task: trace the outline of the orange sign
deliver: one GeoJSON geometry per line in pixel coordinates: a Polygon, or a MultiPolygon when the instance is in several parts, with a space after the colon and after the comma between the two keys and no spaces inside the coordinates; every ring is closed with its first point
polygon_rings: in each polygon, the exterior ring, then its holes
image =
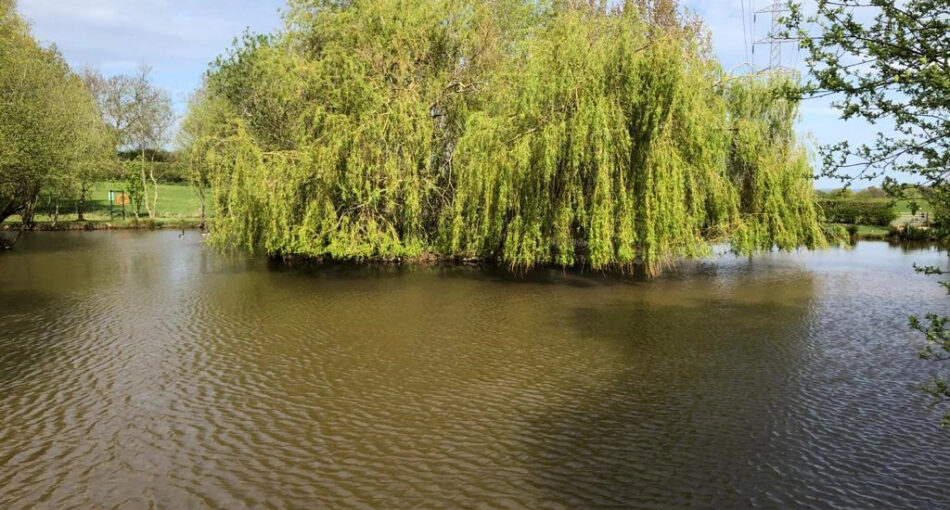
{"type": "Polygon", "coordinates": [[[118,206],[119,205],[125,206],[130,204],[130,200],[129,195],[122,193],[117,195],[116,194],[115,202],[118,206]]]}

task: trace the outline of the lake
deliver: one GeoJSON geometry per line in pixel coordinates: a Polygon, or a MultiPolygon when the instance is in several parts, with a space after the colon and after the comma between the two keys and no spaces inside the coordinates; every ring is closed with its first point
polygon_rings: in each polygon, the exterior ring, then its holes
{"type": "Polygon", "coordinates": [[[197,509],[424,508],[950,508],[950,435],[917,387],[940,367],[915,357],[922,339],[906,327],[909,313],[950,312],[950,299],[934,278],[913,273],[912,263],[948,266],[947,254],[930,247],[906,248],[864,241],[852,249],[762,254],[750,259],[724,255],[689,263],[657,280],[545,270],[515,276],[499,270],[455,267],[290,267],[203,247],[199,232],[120,232],[29,233],[12,252],[0,254],[0,509],[141,508],[197,509]]]}

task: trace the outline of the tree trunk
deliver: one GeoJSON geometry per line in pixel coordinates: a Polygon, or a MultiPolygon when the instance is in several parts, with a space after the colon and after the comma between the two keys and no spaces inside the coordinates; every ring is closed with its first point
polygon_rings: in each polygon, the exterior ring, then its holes
{"type": "Polygon", "coordinates": [[[200,203],[200,228],[205,231],[206,228],[206,214],[205,195],[204,190],[200,185],[196,187],[200,203]]]}
{"type": "Polygon", "coordinates": [[[33,194],[25,204],[21,213],[21,228],[27,230],[33,230],[35,227],[35,211],[38,198],[38,194],[33,194]]]}
{"type": "Polygon", "coordinates": [[[86,196],[89,190],[87,183],[83,182],[80,189],[80,196],[77,203],[77,221],[81,222],[85,220],[84,215],[84,211],[86,199],[86,196]]]}
{"type": "Polygon", "coordinates": [[[140,176],[143,187],[142,191],[144,204],[145,204],[146,210],[150,219],[154,219],[154,213],[152,207],[149,203],[148,190],[148,185],[146,173],[146,151],[143,143],[141,151],[141,169],[140,176]]]}
{"type": "Polygon", "coordinates": [[[158,190],[158,184],[156,179],[154,175],[154,166],[152,166],[149,171],[149,175],[153,185],[153,194],[152,209],[149,214],[157,215],[157,203],[159,191],[158,190]]]}
{"type": "Polygon", "coordinates": [[[54,208],[52,216],[52,228],[56,229],[55,228],[58,222],[58,218],[60,207],[60,201],[58,197],[55,201],[55,203],[54,208]]]}
{"type": "Polygon", "coordinates": [[[29,230],[33,230],[35,227],[35,203],[32,203],[25,207],[21,215],[21,222],[24,229],[29,230]]]}

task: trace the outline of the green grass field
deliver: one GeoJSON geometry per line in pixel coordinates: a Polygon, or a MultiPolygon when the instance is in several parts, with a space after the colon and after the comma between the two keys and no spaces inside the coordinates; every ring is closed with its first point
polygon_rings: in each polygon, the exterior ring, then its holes
{"type": "MultiPolygon", "coordinates": [[[[196,223],[200,221],[200,201],[193,188],[186,184],[158,184],[159,193],[155,221],[156,225],[178,225],[184,223],[196,223]]],[[[122,221],[122,206],[114,205],[111,210],[115,214],[114,218],[110,213],[109,190],[121,191],[126,186],[119,182],[101,182],[95,184],[88,197],[85,209],[85,220],[94,223],[110,223],[116,226],[120,226],[132,223],[134,216],[131,205],[126,207],[126,220],[122,221]]],[[[52,220],[46,198],[42,195],[34,218],[40,227],[50,224],[52,220]]],[[[77,221],[77,215],[73,203],[61,204],[58,224],[67,225],[77,221]]],[[[18,225],[21,217],[14,215],[7,219],[5,226],[18,225]]],[[[139,215],[142,220],[148,219],[144,204],[139,215]]]]}
{"type": "Polygon", "coordinates": [[[918,214],[922,212],[931,213],[932,211],[930,204],[926,201],[922,199],[911,200],[909,199],[903,199],[896,202],[894,206],[894,210],[899,213],[910,213],[910,202],[916,202],[919,208],[918,214]]]}
{"type": "MultiPolygon", "coordinates": [[[[195,219],[200,216],[200,200],[192,187],[184,184],[158,184],[159,195],[156,210],[156,218],[195,219]]],[[[111,182],[96,183],[90,195],[94,202],[87,207],[88,215],[92,219],[108,219],[110,216],[108,198],[109,189],[120,191],[124,188],[123,183],[111,182]]],[[[114,210],[117,214],[121,215],[121,206],[114,206],[114,210]]],[[[139,215],[147,215],[143,205],[139,215]]],[[[131,207],[127,206],[127,215],[132,214],[131,207]]]]}
{"type": "Polygon", "coordinates": [[[889,233],[888,227],[885,227],[873,225],[858,225],[857,235],[862,238],[867,239],[883,239],[887,237],[889,233]]]}

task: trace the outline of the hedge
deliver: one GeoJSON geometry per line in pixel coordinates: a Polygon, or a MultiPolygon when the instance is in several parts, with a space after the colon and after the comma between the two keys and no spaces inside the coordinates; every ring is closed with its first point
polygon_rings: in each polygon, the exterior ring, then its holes
{"type": "Polygon", "coordinates": [[[824,213],[826,221],[837,223],[843,223],[888,226],[897,216],[890,201],[882,200],[826,199],[818,201],[824,213]]]}

